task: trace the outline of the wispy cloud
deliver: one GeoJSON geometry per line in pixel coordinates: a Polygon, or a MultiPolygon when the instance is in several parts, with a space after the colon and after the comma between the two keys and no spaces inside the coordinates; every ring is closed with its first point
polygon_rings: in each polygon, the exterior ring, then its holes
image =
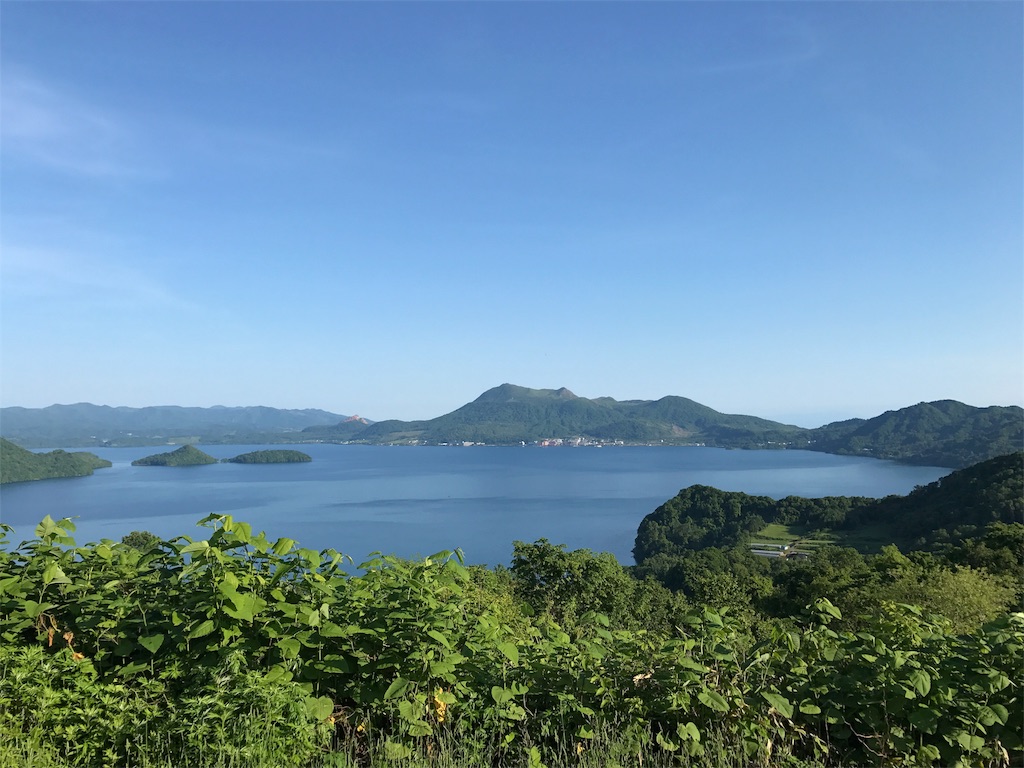
{"type": "Polygon", "coordinates": [[[5,244],[0,268],[2,291],[5,300],[20,298],[37,302],[56,301],[76,307],[94,307],[106,310],[137,311],[162,310],[196,312],[201,309],[192,302],[174,293],[145,272],[121,261],[81,251],[46,248],[13,246],[5,244]]]}
{"type": "Polygon", "coordinates": [[[71,174],[91,176],[130,176],[146,172],[138,158],[138,141],[135,132],[126,120],[113,111],[100,107],[33,77],[20,73],[4,72],[0,101],[2,109],[2,151],[7,158],[43,165],[55,170],[71,174]]]}

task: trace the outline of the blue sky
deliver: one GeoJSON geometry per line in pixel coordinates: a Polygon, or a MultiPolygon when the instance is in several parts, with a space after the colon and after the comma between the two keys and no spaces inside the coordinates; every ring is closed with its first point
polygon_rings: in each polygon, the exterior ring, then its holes
{"type": "Polygon", "coordinates": [[[683,395],[727,413],[749,413],[808,426],[948,397],[978,406],[1020,404],[1024,395],[1024,21],[1020,3],[4,3],[2,35],[0,403],[33,407],[83,401],[113,405],[257,405],[320,408],[372,418],[432,418],[503,382],[625,399],[683,395]]]}

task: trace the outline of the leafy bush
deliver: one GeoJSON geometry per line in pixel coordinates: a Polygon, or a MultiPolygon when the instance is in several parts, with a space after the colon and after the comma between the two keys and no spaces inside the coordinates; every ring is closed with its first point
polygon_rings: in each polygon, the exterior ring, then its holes
{"type": "MultiPolygon", "coordinates": [[[[339,552],[302,549],[291,539],[272,541],[225,515],[207,518],[208,540],[180,537],[144,551],[108,541],[75,547],[70,521],[43,520],[33,540],[0,555],[0,735],[17,744],[44,746],[72,765],[138,765],[160,759],[192,765],[287,765],[406,762],[443,754],[475,764],[628,764],[646,760],[715,761],[715,749],[740,750],[739,765],[793,765],[803,760],[828,765],[1006,765],[1023,757],[1018,726],[1024,719],[1020,689],[1024,614],[1013,614],[970,634],[957,635],[947,621],[892,603],[853,632],[833,629],[841,612],[825,599],[791,627],[769,626],[756,641],[742,617],[704,607],[676,613],[670,631],[650,631],[574,605],[564,626],[549,609],[536,616],[514,594],[516,576],[485,578],[447,551],[418,562],[378,555],[348,576],[339,552]]],[[[539,564],[586,558],[557,548],[538,550],[539,564]]],[[[619,576],[601,559],[589,572],[616,584],[619,576]]],[[[566,582],[553,578],[556,597],[564,594],[566,582]]],[[[542,590],[534,595],[540,606],[549,604],[542,590]]]]}

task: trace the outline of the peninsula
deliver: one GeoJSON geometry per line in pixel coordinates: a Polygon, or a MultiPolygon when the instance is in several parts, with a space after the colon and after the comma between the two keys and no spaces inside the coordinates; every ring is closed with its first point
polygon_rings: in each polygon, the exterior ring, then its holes
{"type": "Polygon", "coordinates": [[[112,467],[111,462],[100,458],[91,453],[83,452],[68,453],[62,450],[55,450],[48,453],[35,453],[25,449],[5,439],[0,438],[0,484],[37,480],[91,475],[95,469],[112,467]]]}

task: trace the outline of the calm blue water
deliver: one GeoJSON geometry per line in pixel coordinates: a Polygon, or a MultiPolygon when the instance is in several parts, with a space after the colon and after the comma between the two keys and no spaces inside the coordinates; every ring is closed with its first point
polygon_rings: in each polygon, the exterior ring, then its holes
{"type": "MultiPolygon", "coordinates": [[[[880,496],[905,493],[949,473],[950,469],[906,466],[878,460],[801,451],[746,451],[691,447],[548,448],[484,447],[398,447],[311,445],[296,447],[312,456],[312,463],[269,465],[222,464],[181,468],[129,466],[132,460],[165,450],[155,447],[92,449],[114,465],[89,477],[22,483],[0,487],[0,522],[15,526],[14,542],[32,537],[34,526],[46,515],[76,518],[78,542],[118,539],[132,530],[147,530],[163,537],[206,537],[195,522],[210,513],[230,514],[273,537],[288,536],[314,549],[334,548],[359,560],[375,550],[411,558],[461,546],[469,563],[509,563],[513,540],[534,541],[541,537],[576,548],[612,552],[622,563],[631,563],[636,528],[643,517],[683,488],[696,483],[771,497],[843,495],[880,496]]],[[[218,459],[269,446],[216,446],[199,446],[218,459]]]]}

